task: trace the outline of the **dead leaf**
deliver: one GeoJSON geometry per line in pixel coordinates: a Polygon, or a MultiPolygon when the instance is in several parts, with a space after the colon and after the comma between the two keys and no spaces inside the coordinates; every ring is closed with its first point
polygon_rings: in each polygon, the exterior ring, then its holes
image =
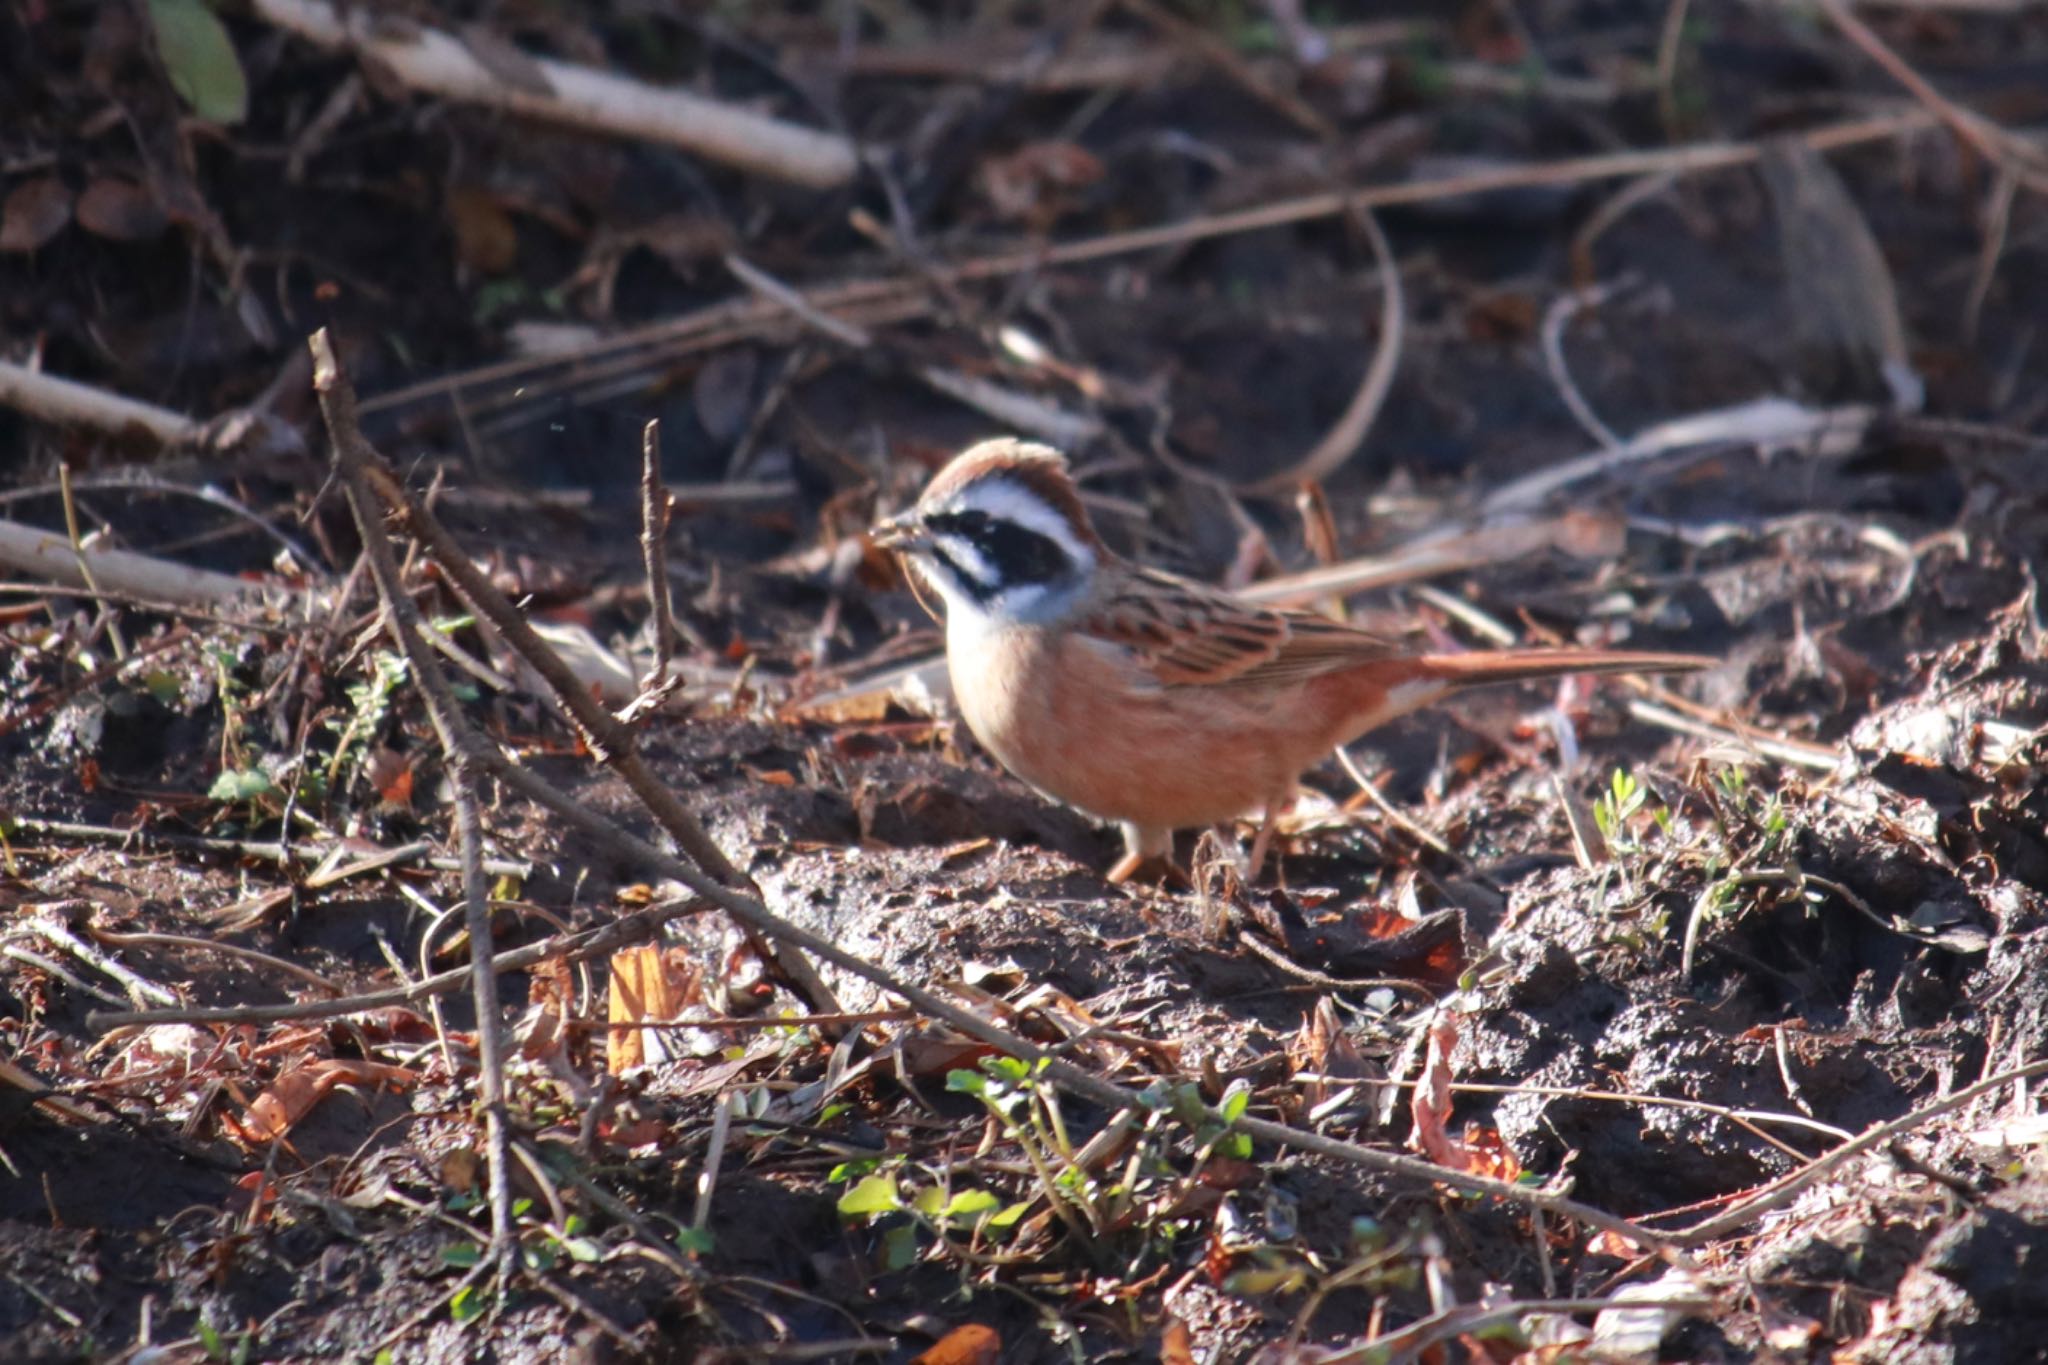
{"type": "Polygon", "coordinates": [[[99,177],[88,186],[75,203],[75,215],[80,226],[93,234],[113,241],[136,242],[151,240],[161,235],[169,226],[169,219],[150,192],[133,182],[113,177],[99,177]]]}
{"type": "Polygon", "coordinates": [[[1604,1256],[1624,1260],[1629,1260],[1643,1254],[1643,1248],[1633,1240],[1610,1230],[1601,1230],[1588,1240],[1586,1251],[1588,1255],[1604,1256]]]}
{"type": "Polygon", "coordinates": [[[23,182],[10,191],[0,209],[0,252],[32,252],[44,245],[66,226],[71,218],[73,197],[71,191],[56,176],[43,176],[23,182]]]}
{"type": "Polygon", "coordinates": [[[436,1172],[443,1187],[454,1193],[465,1194],[477,1188],[483,1165],[482,1157],[472,1148],[465,1146],[451,1149],[442,1156],[436,1172]]]}
{"type": "Polygon", "coordinates": [[[639,945],[617,952],[610,961],[607,1068],[613,1074],[667,1058],[663,1034],[630,1025],[675,1021],[681,1009],[681,998],[662,953],[657,945],[639,945]]]}
{"type": "Polygon", "coordinates": [[[1161,1332],[1160,1357],[1161,1365],[1196,1365],[1191,1331],[1185,1322],[1176,1317],[1169,1317],[1161,1332]]]}
{"type": "Polygon", "coordinates": [[[1001,1354],[1002,1342],[999,1334],[991,1328],[978,1324],[966,1324],[950,1331],[930,1348],[913,1358],[912,1365],[995,1365],[1001,1354]]]}
{"type": "Polygon", "coordinates": [[[381,811],[403,811],[411,809],[414,781],[413,765],[406,756],[388,747],[381,746],[371,752],[364,765],[364,776],[378,796],[381,811]]]}
{"type": "Polygon", "coordinates": [[[517,262],[519,247],[517,230],[510,216],[496,198],[487,191],[472,186],[451,190],[444,206],[445,215],[454,235],[458,259],[468,268],[487,275],[497,275],[509,272],[517,262]]]}
{"type": "Polygon", "coordinates": [[[1102,163],[1084,148],[1069,142],[1048,141],[1029,144],[1012,153],[988,159],[979,166],[978,178],[984,197],[999,218],[1046,226],[1074,205],[1075,191],[1100,181],[1105,173],[1102,163]]]}
{"type": "Polygon", "coordinates": [[[1511,1181],[1519,1175],[1519,1164],[1493,1129],[1469,1125],[1465,1139],[1452,1137],[1445,1126],[1451,1110],[1451,1055],[1457,1042],[1459,1015],[1445,1010],[1431,1026],[1424,1070],[1413,1092],[1411,1110],[1414,1126],[1408,1145],[1439,1165],[1465,1172],[1511,1181]]]}
{"type": "Polygon", "coordinates": [[[406,1068],[360,1060],[326,1059],[283,1072],[251,1103],[236,1128],[235,1135],[249,1146],[266,1144],[284,1137],[331,1091],[343,1084],[389,1085],[396,1089],[410,1088],[418,1074],[406,1068]]]}

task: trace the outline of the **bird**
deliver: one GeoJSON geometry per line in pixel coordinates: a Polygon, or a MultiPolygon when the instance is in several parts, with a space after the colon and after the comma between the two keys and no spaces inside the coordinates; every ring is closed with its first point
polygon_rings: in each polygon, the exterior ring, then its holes
{"type": "Polygon", "coordinates": [[[980,744],[1010,772],[1053,800],[1120,827],[1126,852],[1107,874],[1118,885],[1150,866],[1171,876],[1173,833],[1264,812],[1249,855],[1249,880],[1258,878],[1277,817],[1292,805],[1302,773],[1327,755],[1381,725],[1471,687],[1574,674],[1665,673],[1698,670],[1714,661],[1696,655],[1564,648],[1418,653],[1373,633],[1313,612],[1262,605],[1215,587],[1140,565],[1115,553],[1094,530],[1064,456],[1044,445],[1002,436],[964,449],[933,476],[912,508],[871,528],[873,543],[898,555],[943,600],[947,664],[957,709],[980,744]]]}

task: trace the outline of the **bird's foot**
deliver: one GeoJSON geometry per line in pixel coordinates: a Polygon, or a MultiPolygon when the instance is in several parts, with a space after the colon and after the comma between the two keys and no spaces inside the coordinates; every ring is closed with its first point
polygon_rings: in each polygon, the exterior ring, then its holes
{"type": "Polygon", "coordinates": [[[1177,890],[1190,889],[1192,884],[1186,872],[1177,865],[1169,855],[1146,855],[1133,852],[1125,854],[1108,872],[1107,879],[1112,885],[1122,885],[1133,880],[1150,883],[1177,890]]]}

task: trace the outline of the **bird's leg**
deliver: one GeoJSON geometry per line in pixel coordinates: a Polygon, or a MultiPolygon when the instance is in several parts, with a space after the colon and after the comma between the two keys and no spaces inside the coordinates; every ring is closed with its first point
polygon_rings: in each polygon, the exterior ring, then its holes
{"type": "Polygon", "coordinates": [[[1127,853],[1108,871],[1107,878],[1111,884],[1120,885],[1142,872],[1151,871],[1162,881],[1186,883],[1185,875],[1171,863],[1172,830],[1168,828],[1147,828],[1124,822],[1121,827],[1127,853]]]}
{"type": "MultiPolygon", "coordinates": [[[[1249,865],[1245,880],[1248,886],[1256,883],[1267,853],[1277,832],[1278,821],[1293,805],[1294,793],[1289,791],[1269,800],[1249,854],[1249,865]]],[[[1285,888],[1284,872],[1276,855],[1276,882],[1281,888],[1285,888]]]]}

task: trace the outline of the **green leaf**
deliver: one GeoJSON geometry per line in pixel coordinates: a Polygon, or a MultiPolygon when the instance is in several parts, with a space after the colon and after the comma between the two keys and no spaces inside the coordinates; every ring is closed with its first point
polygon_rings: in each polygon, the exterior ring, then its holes
{"type": "Polygon", "coordinates": [[[892,1174],[875,1174],[865,1178],[842,1195],[837,1205],[839,1213],[846,1217],[864,1217],[897,1210],[903,1206],[896,1177],[892,1174]]]}
{"type": "Polygon", "coordinates": [[[989,1218],[987,1226],[993,1229],[1004,1229],[1014,1226],[1032,1208],[1032,1201],[1027,1200],[1008,1205],[989,1218]]]}
{"type": "Polygon", "coordinates": [[[1222,1119],[1227,1123],[1234,1123],[1242,1117],[1247,1110],[1251,1096],[1251,1087],[1248,1081],[1240,1079],[1231,1083],[1224,1095],[1219,1110],[1222,1119]]]}
{"type": "Polygon", "coordinates": [[[476,1266],[481,1260],[481,1249],[476,1243],[462,1242],[443,1248],[441,1258],[444,1264],[456,1268],[466,1269],[476,1266]]]}
{"type": "Polygon", "coordinates": [[[918,1256],[917,1228],[915,1224],[906,1223],[890,1229],[884,1236],[884,1267],[889,1270],[902,1270],[914,1263],[918,1256]]]}
{"type": "Polygon", "coordinates": [[[700,1256],[708,1255],[715,1249],[715,1238],[710,1229],[692,1227],[679,1230],[676,1235],[675,1242],[679,1250],[691,1255],[700,1256]]]}
{"type": "Polygon", "coordinates": [[[844,1183],[872,1172],[880,1165],[881,1157],[861,1157],[837,1164],[830,1171],[827,1178],[830,1183],[844,1183]]]}
{"type": "Polygon", "coordinates": [[[238,124],[247,117],[248,83],[229,35],[219,19],[202,0],[148,0],[148,12],[156,33],[158,51],[173,88],[198,117],[217,124],[238,124]]]}
{"type": "Polygon", "coordinates": [[[600,1244],[588,1237],[571,1237],[563,1240],[561,1244],[563,1248],[574,1261],[585,1264],[595,1264],[603,1260],[604,1252],[600,1244]]]}
{"type": "Polygon", "coordinates": [[[275,787],[268,774],[258,769],[225,770],[216,778],[208,793],[210,799],[226,803],[255,799],[275,792],[275,787]]]}
{"type": "Polygon", "coordinates": [[[1253,1154],[1253,1142],[1249,1133],[1232,1132],[1219,1141],[1216,1149],[1219,1154],[1227,1158],[1239,1160],[1250,1160],[1253,1154]]]}
{"type": "Polygon", "coordinates": [[[935,1218],[941,1215],[945,1201],[945,1195],[941,1189],[935,1186],[919,1190],[910,1201],[910,1205],[916,1212],[935,1218]]]}
{"type": "Polygon", "coordinates": [[[454,1297],[450,1304],[451,1317],[458,1323],[467,1323],[481,1316],[487,1305],[487,1297],[474,1285],[469,1285],[460,1290],[454,1297]]]}
{"type": "Polygon", "coordinates": [[[1273,1266],[1256,1266],[1237,1271],[1226,1277],[1224,1287],[1227,1293],[1249,1296],[1297,1289],[1304,1283],[1304,1272],[1298,1267],[1287,1265],[1273,1266]]]}
{"type": "Polygon", "coordinates": [[[980,1096],[986,1093],[988,1078],[979,1072],[963,1069],[952,1069],[947,1072],[946,1089],[950,1092],[980,1096]]]}
{"type": "Polygon", "coordinates": [[[946,1218],[970,1221],[983,1214],[998,1210],[1001,1201],[992,1193],[982,1190],[966,1190],[955,1195],[944,1205],[943,1214],[946,1218]]]}
{"type": "Polygon", "coordinates": [[[1008,1056],[994,1056],[981,1059],[980,1065],[990,1078],[1012,1085],[1022,1085],[1030,1079],[1032,1070],[1029,1064],[1020,1059],[1008,1056]]]}

